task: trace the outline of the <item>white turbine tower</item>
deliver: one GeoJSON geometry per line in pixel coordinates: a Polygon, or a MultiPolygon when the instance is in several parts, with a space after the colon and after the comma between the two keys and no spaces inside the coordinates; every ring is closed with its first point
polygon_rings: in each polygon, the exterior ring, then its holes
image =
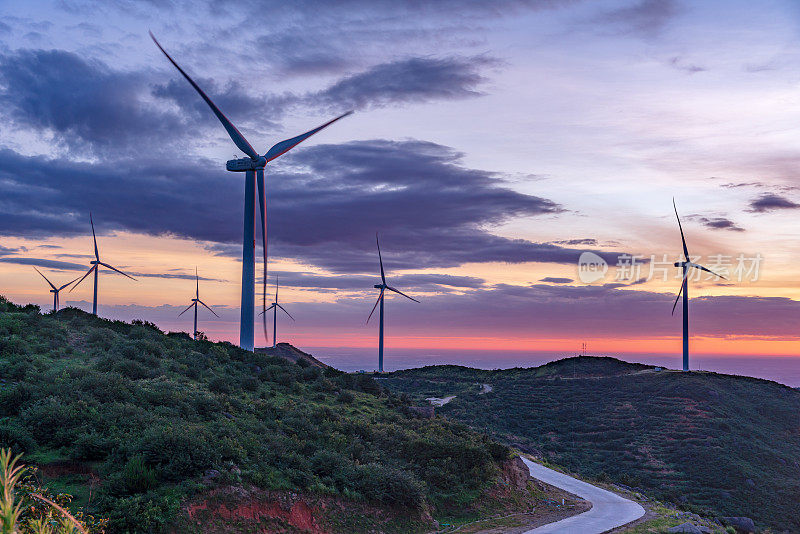
{"type": "MultiPolygon", "coordinates": [[[[264,273],[262,311],[266,310],[267,254],[267,244],[266,203],[264,177],[264,169],[267,163],[280,156],[319,131],[340,119],[352,113],[352,111],[343,114],[320,126],[298,136],[277,143],[262,156],[258,154],[240,132],[203,91],[160,45],[151,32],[150,36],[161,51],[204,100],[221,123],[236,146],[249,157],[227,161],[226,170],[233,172],[245,172],[245,199],[243,228],[242,279],[240,327],[240,346],[247,350],[253,350],[254,346],[255,277],[254,266],[255,242],[255,200],[257,183],[262,230],[262,242],[264,258],[264,273]]],[[[266,315],[264,314],[264,332],[266,338],[266,315]]]]}
{"type": "Polygon", "coordinates": [[[90,215],[90,221],[92,229],[94,248],[95,260],[89,262],[92,266],[86,273],[70,290],[71,293],[90,273],[94,272],[94,280],[93,315],[97,315],[98,295],[98,279],[99,267],[103,266],[136,281],[135,278],[108,264],[100,261],[99,254],[93,222],[91,214],[90,215]]]}
{"type": "Polygon", "coordinates": [[[279,288],[279,283],[277,275],[276,278],[276,290],[275,301],[271,305],[261,312],[261,314],[265,314],[268,310],[273,310],[273,348],[275,348],[277,344],[277,309],[279,308],[287,314],[288,317],[294,321],[294,319],[291,315],[283,306],[279,304],[278,296],[279,288]]]}
{"type": "Polygon", "coordinates": [[[53,308],[53,312],[57,312],[60,306],[59,295],[60,291],[64,289],[73,283],[78,280],[79,277],[59,287],[57,287],[40,271],[34,266],[33,268],[41,275],[50,286],[51,288],[50,292],[54,294],[53,308]]]}
{"type": "Polygon", "coordinates": [[[376,235],[376,241],[379,257],[381,280],[381,284],[375,284],[373,288],[380,289],[378,298],[367,320],[367,324],[379,303],[380,304],[379,321],[379,344],[378,353],[379,367],[378,372],[383,373],[384,332],[384,298],[386,289],[401,295],[415,302],[419,303],[419,301],[409,296],[394,288],[387,285],[382,261],[377,232],[376,235]]]}
{"type": "Polygon", "coordinates": [[[673,204],[681,235],[683,251],[685,261],[674,262],[674,266],[682,268],[683,280],[680,289],[673,306],[672,312],[673,316],[679,299],[683,293],[682,333],[683,337],[683,371],[689,371],[689,327],[688,316],[689,312],[688,281],[690,270],[694,268],[710,273],[725,280],[726,278],[697,263],[691,261],[674,198],[673,199],[673,204]]]}
{"type": "Polygon", "coordinates": [[[219,317],[213,309],[212,309],[199,298],[199,276],[196,269],[196,293],[195,298],[191,299],[192,304],[191,304],[178,315],[179,318],[182,315],[187,311],[193,307],[194,307],[194,318],[193,339],[197,340],[198,327],[197,329],[198,313],[198,304],[202,305],[210,311],[214,315],[219,318],[219,317]]]}

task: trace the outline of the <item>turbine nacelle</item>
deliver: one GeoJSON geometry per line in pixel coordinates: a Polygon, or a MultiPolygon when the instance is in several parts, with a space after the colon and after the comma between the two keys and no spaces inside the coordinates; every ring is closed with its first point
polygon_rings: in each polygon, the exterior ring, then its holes
{"type": "Polygon", "coordinates": [[[265,168],[267,161],[265,157],[261,156],[256,160],[249,158],[244,158],[228,160],[226,163],[226,170],[233,172],[244,172],[252,170],[256,170],[265,168]]]}
{"type": "Polygon", "coordinates": [[[375,284],[373,287],[376,289],[385,289],[386,286],[382,284],[375,284]]]}

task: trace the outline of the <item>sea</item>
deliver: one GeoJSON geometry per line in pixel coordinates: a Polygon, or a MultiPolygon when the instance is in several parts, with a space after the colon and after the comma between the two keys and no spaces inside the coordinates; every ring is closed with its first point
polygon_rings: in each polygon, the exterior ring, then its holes
{"type": "MultiPolygon", "coordinates": [[[[384,354],[384,370],[391,371],[434,365],[452,364],[484,369],[501,369],[538,366],[548,362],[577,355],[563,353],[528,351],[497,351],[446,349],[429,350],[423,349],[395,349],[387,348],[384,354]]],[[[741,375],[771,380],[796,388],[800,388],[800,356],[739,356],[708,354],[699,354],[691,356],[690,367],[694,370],[703,370],[735,375],[741,375]]],[[[364,371],[373,372],[377,367],[377,356],[375,348],[325,347],[303,347],[304,351],[309,352],[322,362],[347,372],[364,371]]],[[[590,354],[592,356],[611,356],[625,361],[660,366],[671,369],[681,369],[681,355],[649,354],[590,354]]]]}

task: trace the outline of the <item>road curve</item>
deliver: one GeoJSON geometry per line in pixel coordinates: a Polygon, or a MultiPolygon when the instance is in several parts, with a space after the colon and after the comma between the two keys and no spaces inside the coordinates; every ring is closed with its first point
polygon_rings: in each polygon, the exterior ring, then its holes
{"type": "Polygon", "coordinates": [[[592,508],[586,512],[524,532],[526,534],[600,534],[629,523],[643,516],[646,512],[639,504],[608,491],[548,468],[522,457],[523,462],[528,466],[532,477],[576,495],[592,503],[592,508]]]}

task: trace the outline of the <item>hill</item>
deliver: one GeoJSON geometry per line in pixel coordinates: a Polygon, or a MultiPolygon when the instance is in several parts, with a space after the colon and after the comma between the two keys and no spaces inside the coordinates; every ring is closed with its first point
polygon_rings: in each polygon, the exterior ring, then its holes
{"type": "Polygon", "coordinates": [[[17,307],[0,296],[0,447],[10,447],[36,466],[48,487],[75,495],[75,504],[109,521],[106,532],[223,532],[244,531],[297,532],[429,532],[436,518],[452,522],[534,505],[541,496],[528,484],[508,448],[463,425],[440,419],[418,418],[405,400],[384,390],[368,375],[350,375],[301,357],[297,363],[274,355],[249,353],[227,343],[195,342],[183,334],[164,334],[152,324],[135,320],[133,324],[101,319],[72,308],[42,315],[36,306],[17,307]]]}
{"type": "Polygon", "coordinates": [[[622,483],[658,499],[676,503],[683,509],[712,516],[749,516],[759,525],[800,533],[800,391],[766,380],[704,372],[675,372],[609,358],[580,357],[557,361],[535,368],[486,371],[454,366],[435,366],[396,372],[383,382],[388,388],[415,398],[457,396],[437,411],[442,415],[488,432],[497,438],[589,478],[622,483]]]}
{"type": "Polygon", "coordinates": [[[311,355],[300,350],[288,343],[279,343],[274,347],[256,348],[254,352],[283,358],[304,367],[311,366],[322,369],[326,369],[330,366],[320,361],[311,355]]]}

